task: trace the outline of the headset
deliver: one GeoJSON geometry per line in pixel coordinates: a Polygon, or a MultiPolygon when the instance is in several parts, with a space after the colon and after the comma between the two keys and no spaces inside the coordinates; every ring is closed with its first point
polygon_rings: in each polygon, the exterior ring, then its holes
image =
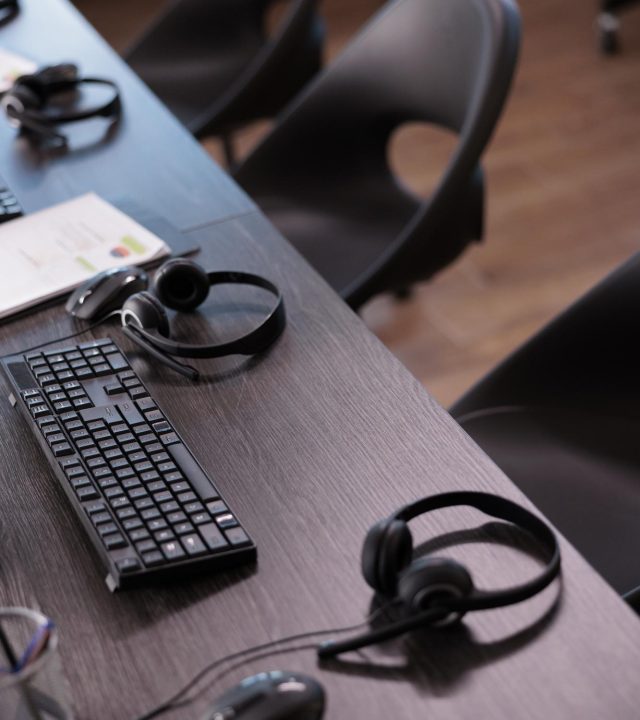
{"type": "Polygon", "coordinates": [[[403,634],[422,626],[443,626],[459,621],[466,612],[493,609],[521,602],[537,594],[547,587],[560,572],[560,549],[554,533],[544,521],[516,503],[492,494],[468,491],[458,491],[431,496],[405,506],[387,518],[375,524],[367,534],[362,552],[362,573],[368,585],[383,597],[400,605],[402,612],[402,619],[384,627],[344,641],[323,643],[318,649],[319,658],[329,658],[345,652],[362,648],[403,634]],[[455,506],[471,506],[493,517],[510,522],[533,536],[542,546],[546,554],[546,566],[536,577],[522,584],[505,589],[483,590],[475,588],[471,575],[465,566],[452,559],[428,556],[413,558],[413,541],[408,521],[433,510],[455,506]]]}
{"type": "Polygon", "coordinates": [[[251,273],[227,271],[207,272],[195,262],[182,258],[177,258],[165,262],[156,273],[153,283],[154,294],[147,291],[137,292],[126,300],[120,312],[123,331],[130,339],[166,365],[193,380],[198,379],[198,370],[174,360],[169,356],[195,358],[212,358],[235,354],[251,355],[264,351],[276,341],[285,328],[286,320],[283,296],[277,286],[265,278],[251,273]],[[223,284],[242,284],[262,288],[276,297],[275,304],[262,322],[246,335],[224,343],[202,345],[181,343],[171,339],[169,318],[164,306],[183,312],[192,312],[207,298],[211,287],[223,284]]]}
{"type": "Polygon", "coordinates": [[[79,77],[77,65],[67,63],[44,68],[35,73],[18,77],[11,88],[4,95],[0,103],[11,125],[40,139],[66,144],[67,140],[66,136],[55,128],[59,125],[86,120],[95,117],[109,118],[115,121],[119,119],[121,112],[121,100],[117,85],[110,80],[93,77],[79,77]],[[47,110],[48,103],[54,96],[74,90],[84,85],[96,85],[110,87],[113,92],[109,100],[98,105],[84,109],[66,110],[47,110]]]}
{"type": "Polygon", "coordinates": [[[0,25],[13,18],[19,11],[19,7],[18,0],[0,0],[0,25]]]}

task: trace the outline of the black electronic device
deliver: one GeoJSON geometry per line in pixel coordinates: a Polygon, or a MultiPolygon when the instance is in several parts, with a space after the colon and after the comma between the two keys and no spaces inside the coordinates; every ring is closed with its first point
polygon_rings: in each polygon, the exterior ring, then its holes
{"type": "Polygon", "coordinates": [[[383,599],[400,604],[403,617],[398,621],[351,639],[323,644],[318,651],[319,657],[326,658],[387,640],[423,626],[448,624],[457,621],[468,611],[488,610],[521,602],[542,591],[560,573],[560,551],[554,532],[544,521],[518,504],[498,496],[481,492],[459,491],[430,496],[403,507],[395,513],[374,525],[368,532],[362,551],[362,572],[366,581],[383,599]],[[475,588],[471,574],[465,566],[449,558],[425,556],[413,558],[413,540],[407,522],[433,510],[455,506],[470,506],[488,515],[511,523],[532,535],[540,544],[546,554],[546,566],[536,577],[522,584],[504,589],[486,590],[475,588]]]}
{"type": "Polygon", "coordinates": [[[246,272],[232,271],[207,272],[195,262],[180,257],[166,261],[157,271],[153,283],[154,294],[145,291],[148,281],[145,274],[133,267],[125,267],[101,273],[76,290],[67,303],[66,308],[72,315],[84,319],[103,318],[119,307],[123,331],[130,339],[162,363],[193,380],[198,379],[200,373],[194,368],[178,362],[172,357],[213,358],[235,354],[250,355],[264,351],[278,339],[286,325],[284,299],[278,287],[261,276],[246,272]],[[194,311],[207,297],[212,287],[225,284],[246,285],[260,288],[275,296],[275,303],[260,324],[248,333],[227,342],[198,345],[175,341],[170,338],[170,323],[165,307],[184,312],[194,311]]]}
{"type": "Polygon", "coordinates": [[[275,671],[258,674],[245,679],[240,684],[226,692],[207,711],[201,720],[319,720],[323,717],[325,704],[325,694],[322,685],[312,677],[298,673],[275,671]]]}
{"type": "Polygon", "coordinates": [[[23,210],[13,191],[9,188],[5,181],[0,176],[0,223],[2,223],[14,219],[23,215],[23,210]]]}
{"type": "Polygon", "coordinates": [[[0,25],[7,21],[11,19],[18,13],[19,9],[19,5],[18,0],[0,0],[0,25]]]}
{"type": "Polygon", "coordinates": [[[104,318],[112,312],[121,309],[126,300],[133,294],[147,288],[149,283],[148,274],[137,266],[125,266],[104,271],[94,276],[76,289],[68,299],[65,305],[66,311],[73,316],[83,320],[94,321],[104,318]]]}
{"type": "Polygon", "coordinates": [[[97,551],[108,570],[107,583],[112,590],[191,573],[198,573],[241,564],[256,559],[256,547],[218,491],[113,341],[107,338],[74,346],[5,357],[1,365],[12,387],[11,399],[25,417],[97,551]]]}
{"type": "Polygon", "coordinates": [[[114,121],[119,119],[121,112],[121,103],[119,91],[116,84],[108,79],[93,77],[79,77],[77,65],[66,63],[44,68],[35,73],[18,77],[11,88],[2,96],[1,105],[10,124],[40,139],[62,143],[68,142],[66,136],[58,130],[58,126],[99,117],[114,121]],[[79,90],[82,86],[104,86],[112,91],[108,100],[89,107],[79,106],[68,109],[64,106],[58,106],[52,102],[55,98],[67,93],[79,90]]]}

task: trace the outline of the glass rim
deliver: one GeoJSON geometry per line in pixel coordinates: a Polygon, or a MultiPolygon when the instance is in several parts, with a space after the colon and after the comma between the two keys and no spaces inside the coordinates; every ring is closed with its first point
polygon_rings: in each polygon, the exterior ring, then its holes
{"type": "MultiPolygon", "coordinates": [[[[58,634],[55,624],[51,629],[50,637],[46,648],[39,658],[18,673],[0,673],[0,692],[20,684],[30,679],[42,669],[51,659],[56,654],[58,643],[58,634]]],[[[18,617],[25,618],[31,621],[39,627],[44,625],[51,620],[39,611],[28,608],[15,606],[16,607],[0,607],[0,621],[4,618],[18,617]]]]}

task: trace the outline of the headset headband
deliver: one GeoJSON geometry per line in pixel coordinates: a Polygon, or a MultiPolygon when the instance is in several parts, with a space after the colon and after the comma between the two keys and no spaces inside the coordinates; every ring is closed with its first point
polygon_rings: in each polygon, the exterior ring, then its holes
{"type": "Polygon", "coordinates": [[[516,526],[529,532],[549,553],[548,563],[538,576],[527,582],[513,587],[500,590],[476,590],[468,597],[447,599],[446,604],[447,609],[464,612],[468,611],[489,609],[518,603],[531,597],[549,585],[559,572],[560,566],[560,550],[556,537],[549,525],[532,513],[514,502],[498,496],[482,492],[464,491],[457,491],[430,496],[403,507],[390,517],[407,522],[433,510],[457,506],[471,506],[493,517],[510,522],[516,526]]]}
{"type": "Polygon", "coordinates": [[[225,284],[241,284],[255,286],[266,290],[276,297],[276,304],[264,320],[253,330],[240,338],[223,343],[203,345],[178,343],[155,332],[142,328],[131,313],[123,312],[122,321],[123,325],[157,349],[174,356],[192,358],[212,358],[235,354],[250,355],[260,352],[270,345],[281,333],[284,329],[286,322],[283,296],[278,287],[267,279],[251,273],[226,271],[207,272],[207,277],[211,286],[225,284]]]}
{"type": "Polygon", "coordinates": [[[3,95],[1,103],[9,122],[12,126],[25,129],[40,134],[65,139],[62,135],[56,133],[51,129],[57,125],[77,122],[96,117],[116,117],[121,111],[121,100],[117,85],[111,80],[94,77],[77,77],[77,66],[70,64],[63,64],[45,68],[31,75],[24,75],[16,79],[12,87],[3,95]],[[108,101],[89,108],[54,112],[46,112],[46,105],[50,98],[58,94],[70,91],[87,84],[105,86],[113,89],[113,95],[108,101]]]}

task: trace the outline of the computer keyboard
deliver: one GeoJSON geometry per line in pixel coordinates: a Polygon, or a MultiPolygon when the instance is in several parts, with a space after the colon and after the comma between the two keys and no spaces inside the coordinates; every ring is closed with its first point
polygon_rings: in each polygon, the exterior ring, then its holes
{"type": "Polygon", "coordinates": [[[158,578],[172,578],[184,573],[204,572],[255,560],[256,547],[222,497],[113,341],[109,338],[64,348],[7,357],[1,365],[13,389],[10,401],[21,409],[108,572],[107,583],[111,590],[143,584],[158,578]]]}
{"type": "Polygon", "coordinates": [[[17,218],[23,215],[22,209],[17,199],[4,180],[0,176],[0,223],[17,218]]]}

